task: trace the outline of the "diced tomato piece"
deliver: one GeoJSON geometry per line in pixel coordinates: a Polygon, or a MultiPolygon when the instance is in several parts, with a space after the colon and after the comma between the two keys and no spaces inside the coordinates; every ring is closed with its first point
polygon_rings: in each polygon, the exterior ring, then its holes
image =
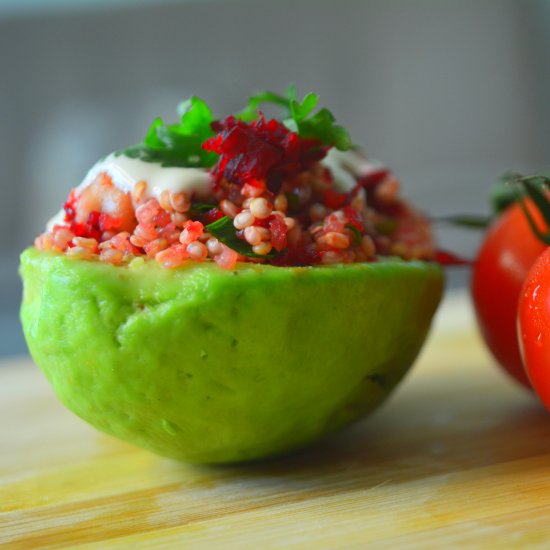
{"type": "Polygon", "coordinates": [[[381,168],[362,177],[359,181],[362,186],[366,189],[371,189],[375,187],[380,183],[390,174],[390,170],[386,168],[381,168]]]}

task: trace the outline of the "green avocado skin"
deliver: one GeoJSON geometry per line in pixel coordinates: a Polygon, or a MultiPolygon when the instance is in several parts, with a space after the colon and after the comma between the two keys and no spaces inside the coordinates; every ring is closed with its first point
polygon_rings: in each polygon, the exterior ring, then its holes
{"type": "Polygon", "coordinates": [[[168,271],[150,260],[126,268],[77,260],[29,248],[22,254],[20,270],[24,284],[21,320],[30,351],[65,406],[98,429],[160,454],[193,463],[221,463],[245,461],[287,453],[307,445],[365,415],[381,403],[407,371],[421,347],[442,294],[443,276],[439,266],[422,262],[385,261],[341,266],[286,268],[245,264],[230,272],[210,263],[194,264],[168,271]]]}

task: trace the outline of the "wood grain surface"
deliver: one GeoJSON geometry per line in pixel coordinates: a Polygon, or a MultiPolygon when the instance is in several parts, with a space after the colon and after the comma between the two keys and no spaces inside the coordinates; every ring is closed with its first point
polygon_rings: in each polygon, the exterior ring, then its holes
{"type": "Polygon", "coordinates": [[[436,328],[419,360],[402,386],[378,412],[347,431],[304,453],[278,461],[238,467],[192,467],[158,457],[98,433],[61,407],[39,371],[27,359],[0,366],[0,543],[9,549],[48,548],[420,548],[550,548],[550,418],[535,398],[501,374],[483,348],[470,322],[464,327],[436,328]]]}

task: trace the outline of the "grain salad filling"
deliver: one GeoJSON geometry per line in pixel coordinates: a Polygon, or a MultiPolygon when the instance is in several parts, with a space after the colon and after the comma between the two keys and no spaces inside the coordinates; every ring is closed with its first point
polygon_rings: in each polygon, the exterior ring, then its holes
{"type": "Polygon", "coordinates": [[[180,122],[168,125],[158,118],[153,124],[143,142],[110,155],[95,165],[81,184],[71,191],[63,208],[48,224],[46,231],[35,239],[35,247],[80,259],[125,265],[140,257],[152,258],[166,268],[176,268],[189,261],[199,262],[214,261],[224,269],[232,269],[238,261],[285,266],[300,266],[377,261],[381,256],[398,256],[404,259],[432,260],[436,254],[428,219],[401,196],[399,181],[387,167],[369,161],[352,143],[345,129],[335,124],[332,114],[324,108],[315,112],[318,97],[310,93],[300,101],[291,87],[284,96],[266,92],[252,96],[244,110],[224,119],[215,119],[206,103],[194,97],[180,105],[180,122]],[[265,117],[259,107],[262,103],[274,105],[284,111],[281,119],[265,117]]]}

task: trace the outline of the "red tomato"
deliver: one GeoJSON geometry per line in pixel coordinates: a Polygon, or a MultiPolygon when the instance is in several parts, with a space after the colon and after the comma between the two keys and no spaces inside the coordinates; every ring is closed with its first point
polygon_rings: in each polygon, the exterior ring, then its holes
{"type": "Polygon", "coordinates": [[[534,389],[546,407],[550,410],[550,247],[537,259],[527,276],[521,292],[518,307],[518,337],[525,368],[534,389]]]}
{"type": "MultiPolygon", "coordinates": [[[[516,326],[518,302],[522,285],[533,263],[547,247],[533,233],[520,206],[514,203],[490,227],[483,242],[473,269],[471,288],[476,314],[483,338],[496,359],[509,374],[526,386],[531,387],[524,370],[519,350],[516,326]]],[[[532,206],[528,204],[531,213],[537,223],[544,227],[541,216],[532,206]]]]}

